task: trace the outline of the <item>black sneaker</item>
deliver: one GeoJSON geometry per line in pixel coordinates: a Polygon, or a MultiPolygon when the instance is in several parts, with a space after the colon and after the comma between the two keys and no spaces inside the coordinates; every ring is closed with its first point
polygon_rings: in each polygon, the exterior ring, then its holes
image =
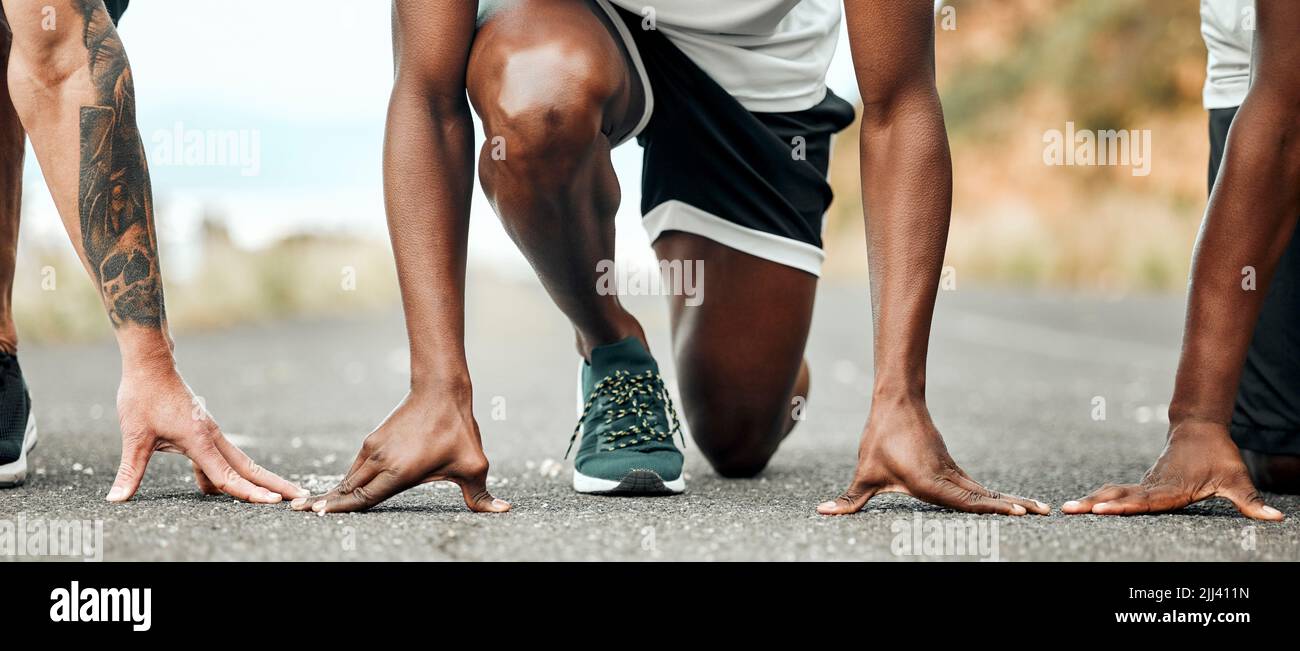
{"type": "Polygon", "coordinates": [[[0,351],[0,488],[14,487],[24,483],[27,476],[27,455],[37,443],[37,431],[31,409],[31,402],[17,357],[0,351]]]}

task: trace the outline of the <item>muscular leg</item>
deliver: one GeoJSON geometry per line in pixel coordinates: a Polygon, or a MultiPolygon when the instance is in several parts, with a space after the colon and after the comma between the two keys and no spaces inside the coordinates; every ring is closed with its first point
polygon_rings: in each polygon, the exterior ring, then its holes
{"type": "Polygon", "coordinates": [[[809,375],[804,356],[818,278],[808,273],[749,255],[694,234],[670,232],[656,240],[655,249],[661,260],[703,261],[702,303],[689,307],[685,296],[672,297],[672,332],[683,410],[694,440],[718,473],[727,477],[752,477],[761,471],[795,424],[793,398],[808,395],[809,375]]]}
{"type": "Polygon", "coordinates": [[[614,217],[621,195],[610,157],[611,142],[632,129],[642,110],[642,92],[621,45],[608,31],[606,15],[587,0],[523,0],[497,12],[481,26],[472,48],[466,83],[474,107],[483,120],[487,141],[480,158],[480,176],[485,191],[509,233],[538,274],[548,293],[576,328],[579,353],[588,358],[592,348],[634,336],[645,339],[640,326],[613,295],[597,294],[598,262],[614,259],[614,217]]]}
{"type": "MultiPolygon", "coordinates": [[[[7,75],[0,75],[0,352],[16,353],[17,335],[12,312],[12,296],[21,205],[23,162],[25,151],[25,133],[10,98],[7,75]]],[[[0,19],[0,67],[7,69],[11,37],[7,23],[0,19]]]]}

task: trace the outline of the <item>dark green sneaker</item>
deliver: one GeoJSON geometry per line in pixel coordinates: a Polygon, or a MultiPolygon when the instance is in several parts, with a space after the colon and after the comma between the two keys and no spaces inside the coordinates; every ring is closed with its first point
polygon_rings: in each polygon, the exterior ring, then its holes
{"type": "Polygon", "coordinates": [[[573,484],[578,493],[632,495],[678,494],[685,490],[685,482],[682,473],[683,456],[672,439],[681,432],[675,409],[653,358],[637,338],[629,338],[617,343],[598,347],[592,351],[590,363],[582,363],[581,392],[585,399],[578,425],[570,442],[570,451],[580,434],[581,440],[575,460],[573,484]]]}

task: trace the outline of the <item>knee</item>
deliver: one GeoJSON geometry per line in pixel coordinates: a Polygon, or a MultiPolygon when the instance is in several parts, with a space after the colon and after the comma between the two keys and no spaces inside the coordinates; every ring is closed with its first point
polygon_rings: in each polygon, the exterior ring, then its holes
{"type": "Polygon", "coordinates": [[[726,455],[716,460],[711,460],[711,464],[717,473],[724,478],[731,479],[751,479],[756,477],[765,469],[769,462],[772,454],[768,453],[760,455],[751,454],[736,458],[732,455],[726,455]]]}
{"type": "MultiPolygon", "coordinates": [[[[562,43],[543,43],[520,46],[487,45],[492,51],[476,51],[472,57],[467,84],[471,101],[483,122],[486,139],[482,161],[486,176],[505,176],[535,185],[544,186],[568,180],[576,168],[589,158],[600,138],[604,137],[606,108],[618,89],[618,82],[610,72],[608,62],[601,62],[589,52],[562,43]]],[[[507,40],[493,34],[491,45],[507,40]]]]}
{"type": "Polygon", "coordinates": [[[774,405],[726,391],[720,392],[715,389],[707,395],[684,393],[683,398],[683,410],[693,438],[701,452],[718,474],[727,478],[753,478],[765,469],[783,437],[783,400],[777,399],[774,405]]]}

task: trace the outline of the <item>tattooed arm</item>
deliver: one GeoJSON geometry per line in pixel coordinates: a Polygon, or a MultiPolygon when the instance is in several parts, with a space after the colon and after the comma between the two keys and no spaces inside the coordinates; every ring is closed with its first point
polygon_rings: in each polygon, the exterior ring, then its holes
{"type": "Polygon", "coordinates": [[[411,353],[411,387],[405,399],[366,439],[345,479],[328,494],[293,503],[295,509],[323,512],[363,511],[412,486],[431,481],[452,481],[460,486],[467,506],[476,512],[503,512],[511,505],[493,497],[486,488],[488,465],[472,409],[470,379],[464,350],[464,287],[470,200],[473,176],[473,130],[466,94],[466,71],[475,25],[477,3],[393,0],[392,15],[395,79],[389,105],[384,154],[385,202],[401,288],[411,353]]]}
{"type": "Polygon", "coordinates": [[[259,467],[225,438],[177,372],[166,324],[149,174],[137,125],[131,70],[124,48],[101,0],[3,0],[3,10],[14,35],[7,73],[11,99],[30,138],[56,206],[76,248],[101,295],[123,354],[122,379],[118,394],[118,409],[123,438],[122,464],[107,499],[124,502],[136,492],[151,454],[158,450],[180,452],[192,458],[199,487],[209,493],[220,491],[248,501],[277,502],[282,495],[299,496],[305,492],[259,467]]]}
{"type": "Polygon", "coordinates": [[[161,328],[164,317],[162,286],[158,267],[156,237],[153,225],[152,196],[143,146],[136,124],[135,100],[130,67],[115,28],[97,0],[78,0],[83,22],[83,42],[87,52],[87,68],[96,104],[80,107],[80,154],[78,207],[84,256],[93,276],[99,283],[102,298],[114,327],[133,324],[149,328],[161,328]]]}

